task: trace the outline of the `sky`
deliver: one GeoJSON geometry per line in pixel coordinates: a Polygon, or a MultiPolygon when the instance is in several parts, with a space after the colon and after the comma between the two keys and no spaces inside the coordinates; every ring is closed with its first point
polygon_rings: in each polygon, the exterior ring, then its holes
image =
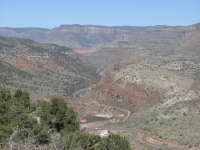
{"type": "Polygon", "coordinates": [[[194,24],[200,22],[200,0],[0,0],[0,27],[37,27],[48,28],[50,29],[64,24],[68,25],[75,24],[86,25],[90,24],[94,25],[111,26],[122,26],[126,25],[131,26],[146,26],[161,25],[178,26],[182,26],[194,24]]]}

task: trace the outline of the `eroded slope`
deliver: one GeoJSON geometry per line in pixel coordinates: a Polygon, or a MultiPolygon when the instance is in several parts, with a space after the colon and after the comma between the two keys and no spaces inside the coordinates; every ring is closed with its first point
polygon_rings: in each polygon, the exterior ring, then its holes
{"type": "Polygon", "coordinates": [[[32,98],[40,98],[44,96],[49,94],[64,95],[70,95],[76,90],[93,83],[97,81],[98,77],[95,72],[96,70],[92,65],[87,62],[83,60],[81,56],[75,53],[69,48],[56,45],[52,44],[39,44],[29,40],[12,38],[8,38],[0,37],[0,61],[1,65],[0,72],[1,77],[0,80],[0,84],[11,89],[21,88],[24,89],[30,93],[32,98]]]}

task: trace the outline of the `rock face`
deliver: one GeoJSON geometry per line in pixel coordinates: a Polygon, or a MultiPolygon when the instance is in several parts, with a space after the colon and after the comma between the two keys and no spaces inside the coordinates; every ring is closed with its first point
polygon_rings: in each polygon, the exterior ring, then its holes
{"type": "Polygon", "coordinates": [[[97,93],[101,93],[103,92],[107,94],[108,95],[116,97],[117,100],[118,98],[118,101],[122,101],[130,103],[132,106],[134,111],[143,110],[141,109],[147,108],[156,104],[160,102],[164,99],[164,96],[160,95],[158,91],[152,88],[145,85],[133,83],[129,83],[121,80],[120,79],[116,80],[112,80],[114,79],[110,76],[112,75],[107,74],[103,81],[95,86],[92,90],[96,91],[97,93]]]}
{"type": "Polygon", "coordinates": [[[68,33],[81,33],[96,34],[114,34],[118,33],[117,34],[125,32],[127,32],[127,31],[120,29],[119,29],[108,27],[94,26],[90,25],[86,26],[76,25],[61,25],[59,29],[60,31],[68,33]]]}

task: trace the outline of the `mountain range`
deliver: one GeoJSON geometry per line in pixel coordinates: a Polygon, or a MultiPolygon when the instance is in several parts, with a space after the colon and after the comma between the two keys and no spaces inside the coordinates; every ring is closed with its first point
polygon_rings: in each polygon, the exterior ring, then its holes
{"type": "Polygon", "coordinates": [[[0,34],[1,36],[10,37],[14,37],[30,39],[40,43],[51,43],[58,44],[63,46],[67,46],[73,48],[82,48],[95,47],[99,45],[105,45],[115,40],[117,35],[124,33],[132,33],[132,32],[146,29],[147,27],[133,27],[129,26],[119,27],[111,27],[99,26],[89,25],[81,26],[83,25],[62,25],[58,27],[52,29],[36,28],[10,28],[6,27],[4,28],[0,28],[0,34]]]}

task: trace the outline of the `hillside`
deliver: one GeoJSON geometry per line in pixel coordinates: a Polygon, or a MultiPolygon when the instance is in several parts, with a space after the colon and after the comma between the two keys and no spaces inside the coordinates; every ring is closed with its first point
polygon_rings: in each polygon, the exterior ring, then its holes
{"type": "Polygon", "coordinates": [[[49,102],[49,97],[53,97],[56,95],[69,95],[73,91],[84,86],[90,86],[85,89],[81,98],[73,101],[69,99],[69,105],[77,109],[82,127],[91,128],[104,127],[108,129],[114,130],[118,127],[127,128],[138,128],[149,131],[151,134],[149,139],[153,139],[155,145],[162,145],[156,148],[152,145],[148,145],[142,144],[138,139],[142,137],[140,132],[135,131],[121,133],[125,136],[127,136],[130,142],[135,149],[166,149],[168,144],[176,145],[173,147],[195,150],[200,148],[199,138],[200,134],[199,130],[200,124],[199,116],[200,110],[200,27],[198,23],[197,25],[171,27],[169,26],[137,27],[112,27],[69,25],[63,25],[57,28],[51,30],[41,29],[20,29],[0,28],[0,35],[4,29],[4,36],[26,36],[31,35],[27,38],[33,38],[34,33],[39,42],[52,42],[61,45],[70,45],[77,50],[94,50],[82,55],[74,53],[71,49],[53,44],[39,44],[29,40],[1,37],[1,71],[1,83],[10,87],[17,87],[26,88],[34,95],[48,95],[45,100],[49,102]],[[92,65],[85,60],[90,61],[95,65],[106,69],[106,77],[101,81],[97,82],[94,68],[89,69],[92,65]],[[107,117],[102,120],[97,117],[98,115],[107,117]],[[85,124],[89,119],[91,122],[85,124]],[[40,34],[41,39],[37,38],[40,34]]]}
{"type": "Polygon", "coordinates": [[[10,38],[0,37],[0,86],[8,88],[13,90],[19,88],[26,89],[26,91],[30,93],[31,98],[34,99],[41,98],[49,94],[62,95],[72,95],[73,92],[79,89],[98,81],[98,77],[96,74],[96,69],[89,63],[83,59],[81,55],[77,54],[67,47],[60,46],[53,44],[39,44],[34,42],[30,40],[14,38],[10,38]]]}
{"type": "MultiPolygon", "coordinates": [[[[95,85],[91,86],[82,99],[85,101],[90,100],[94,100],[104,105],[112,107],[116,107],[130,112],[130,115],[124,123],[111,122],[105,125],[109,128],[114,128],[120,126],[127,127],[140,128],[151,132],[151,136],[155,142],[165,145],[168,143],[173,143],[174,145],[186,147],[185,149],[196,149],[200,148],[199,137],[200,137],[200,133],[198,129],[200,126],[199,118],[200,108],[200,88],[199,84],[200,62],[200,35],[199,26],[175,27],[158,26],[156,27],[147,29],[143,34],[125,39],[119,39],[114,42],[105,48],[85,56],[95,64],[103,66],[109,70],[104,80],[95,85]]],[[[131,140],[132,134],[126,134],[132,142],[139,143],[131,140]]]]}

